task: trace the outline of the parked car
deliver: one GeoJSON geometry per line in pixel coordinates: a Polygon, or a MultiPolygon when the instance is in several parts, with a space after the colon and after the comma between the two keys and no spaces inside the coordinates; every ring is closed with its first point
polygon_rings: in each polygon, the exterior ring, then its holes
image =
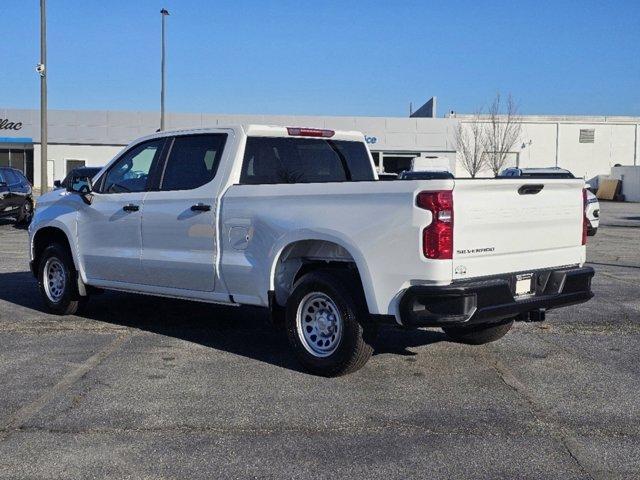
{"type": "Polygon", "coordinates": [[[114,158],[86,189],[51,192],[41,197],[29,232],[31,266],[47,308],[56,314],[76,313],[95,289],[109,289],[231,305],[253,305],[269,308],[274,323],[284,322],[290,345],[303,366],[312,373],[334,376],[360,369],[373,353],[372,343],[382,322],[410,328],[440,326],[452,340],[474,344],[488,343],[506,335],[516,319],[543,320],[545,310],[590,300],[593,269],[585,266],[584,210],[580,207],[584,182],[575,178],[541,191],[548,182],[526,179],[453,179],[382,182],[378,179],[362,133],[249,125],[189,131],[161,132],[135,141],[114,158]]]}
{"type": "MultiPolygon", "coordinates": [[[[500,173],[499,177],[513,177],[536,178],[546,179],[557,178],[572,179],[576,177],[570,171],[558,167],[540,168],[519,168],[513,167],[506,169],[500,173]]],[[[595,194],[589,190],[589,185],[585,184],[585,195],[586,197],[584,201],[586,216],[588,222],[587,231],[587,235],[592,236],[596,234],[599,223],[599,219],[600,209],[599,202],[595,194]]]]}
{"type": "Polygon", "coordinates": [[[398,175],[397,173],[389,172],[380,172],[382,173],[378,173],[378,179],[382,181],[394,181],[398,179],[398,175]]]}
{"type": "Polygon", "coordinates": [[[403,171],[398,175],[398,179],[403,180],[423,180],[446,179],[455,179],[454,175],[448,171],[433,170],[431,171],[424,170],[422,171],[403,171]]]}
{"type": "Polygon", "coordinates": [[[70,171],[62,181],[58,180],[54,181],[54,187],[68,189],[72,184],[75,190],[79,191],[82,185],[87,185],[87,179],[91,179],[99,173],[102,167],[79,167],[70,171]]]}
{"type": "Polygon", "coordinates": [[[31,221],[34,208],[34,202],[32,192],[32,187],[21,171],[8,167],[0,167],[0,218],[13,217],[18,225],[27,225],[31,221]]]}

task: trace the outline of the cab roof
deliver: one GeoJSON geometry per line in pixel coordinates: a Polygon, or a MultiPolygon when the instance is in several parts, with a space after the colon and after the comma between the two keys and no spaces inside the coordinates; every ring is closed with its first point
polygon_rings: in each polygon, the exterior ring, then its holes
{"type": "Polygon", "coordinates": [[[149,135],[135,140],[134,143],[155,138],[159,138],[167,136],[212,133],[220,132],[220,130],[234,130],[244,132],[247,136],[296,138],[301,137],[364,142],[364,137],[363,133],[356,131],[335,130],[323,128],[318,128],[303,126],[283,126],[252,124],[232,124],[230,125],[220,125],[208,128],[170,130],[166,130],[149,135]]]}

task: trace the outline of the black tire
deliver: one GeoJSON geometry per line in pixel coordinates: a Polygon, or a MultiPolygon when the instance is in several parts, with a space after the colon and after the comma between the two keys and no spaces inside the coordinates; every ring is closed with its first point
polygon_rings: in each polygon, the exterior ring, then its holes
{"type": "Polygon", "coordinates": [[[514,323],[514,318],[497,323],[481,324],[456,327],[442,327],[442,329],[449,338],[459,343],[474,345],[481,345],[495,341],[506,335],[512,327],[514,323]]]}
{"type": "Polygon", "coordinates": [[[28,226],[31,221],[33,214],[33,203],[31,199],[26,199],[21,208],[16,219],[16,224],[19,226],[28,226]]]}
{"type": "Polygon", "coordinates": [[[597,228],[589,227],[587,229],[587,235],[590,236],[595,236],[597,232],[597,228]]]}
{"type": "MultiPolygon", "coordinates": [[[[304,368],[311,373],[322,376],[333,377],[353,372],[364,366],[373,353],[373,345],[377,332],[375,326],[369,322],[369,315],[361,285],[357,276],[346,271],[317,270],[303,275],[296,283],[286,305],[285,321],[288,338],[296,356],[304,368]],[[321,357],[311,351],[315,347],[309,346],[309,340],[305,340],[302,324],[308,320],[301,315],[300,330],[298,326],[298,310],[309,304],[314,295],[325,296],[330,300],[330,308],[335,308],[339,315],[332,318],[337,322],[328,328],[334,328],[336,324],[340,325],[340,333],[334,342],[334,350],[321,357]]],[[[318,310],[318,315],[329,312],[331,310],[318,310]]],[[[333,338],[329,332],[325,338],[333,338]]],[[[317,337],[321,342],[322,337],[317,337]]]]}
{"type": "Polygon", "coordinates": [[[88,298],[79,295],[77,283],[77,272],[70,254],[66,247],[58,243],[54,243],[45,248],[39,259],[38,270],[38,281],[41,294],[45,304],[49,311],[55,314],[62,315],[72,315],[79,311],[85,304],[88,298]],[[45,278],[45,268],[50,260],[60,266],[61,270],[61,275],[64,280],[64,285],[54,291],[61,292],[59,295],[52,295],[52,283],[49,283],[50,278],[45,278]],[[46,280],[48,286],[44,285],[46,280]]]}

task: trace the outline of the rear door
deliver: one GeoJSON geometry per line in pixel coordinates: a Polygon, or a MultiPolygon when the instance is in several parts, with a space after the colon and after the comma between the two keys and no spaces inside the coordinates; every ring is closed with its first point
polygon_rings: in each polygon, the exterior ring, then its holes
{"type": "Polygon", "coordinates": [[[212,292],[215,288],[217,249],[216,227],[217,205],[216,201],[223,175],[218,172],[225,146],[231,142],[232,131],[216,133],[177,136],[170,139],[167,158],[157,188],[145,197],[142,221],[142,263],[147,285],[196,291],[212,292]]]}
{"type": "Polygon", "coordinates": [[[458,279],[487,276],[510,272],[524,272],[544,268],[580,264],[585,261],[585,250],[582,244],[583,200],[582,195],[583,181],[575,179],[550,180],[500,178],[484,180],[456,180],[453,193],[454,203],[454,229],[453,278],[458,279]]]}

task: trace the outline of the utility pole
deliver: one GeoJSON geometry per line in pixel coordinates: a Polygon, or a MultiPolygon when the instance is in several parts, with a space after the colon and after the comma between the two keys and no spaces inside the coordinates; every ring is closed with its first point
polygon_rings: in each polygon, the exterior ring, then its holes
{"type": "Polygon", "coordinates": [[[160,11],[162,20],[161,41],[161,110],[160,127],[160,131],[163,131],[165,128],[165,17],[169,15],[169,12],[164,8],[160,11]]]}
{"type": "Polygon", "coordinates": [[[40,172],[40,188],[41,194],[47,193],[48,187],[48,183],[47,174],[48,170],[47,161],[47,144],[48,140],[47,133],[47,89],[46,66],[46,0],[40,0],[40,50],[41,48],[40,62],[36,69],[40,75],[41,95],[41,104],[40,108],[41,118],[40,141],[41,145],[40,172]]]}

